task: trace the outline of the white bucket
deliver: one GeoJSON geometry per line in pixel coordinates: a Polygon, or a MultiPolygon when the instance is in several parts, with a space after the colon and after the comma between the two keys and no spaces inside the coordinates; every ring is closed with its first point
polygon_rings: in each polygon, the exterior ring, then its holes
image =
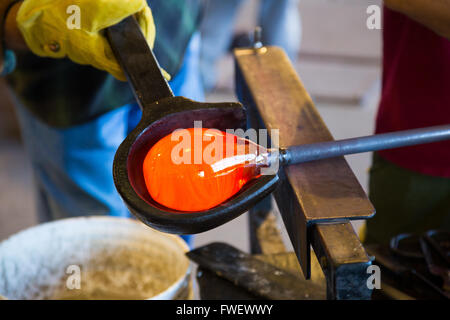
{"type": "Polygon", "coordinates": [[[176,236],[159,232],[131,219],[107,217],[82,217],[60,220],[39,225],[21,232],[0,243],[0,295],[10,299],[183,299],[192,298],[192,287],[190,283],[190,264],[184,253],[189,250],[183,239],[176,236]]]}

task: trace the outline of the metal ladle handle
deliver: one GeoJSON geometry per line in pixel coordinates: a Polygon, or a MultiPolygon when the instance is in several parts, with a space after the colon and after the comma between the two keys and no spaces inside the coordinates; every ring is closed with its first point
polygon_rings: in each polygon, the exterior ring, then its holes
{"type": "Polygon", "coordinates": [[[283,164],[287,165],[347,155],[381,150],[390,149],[428,143],[441,141],[450,139],[450,125],[436,126],[374,135],[334,141],[316,143],[290,147],[280,151],[280,159],[283,164]]]}
{"type": "Polygon", "coordinates": [[[119,64],[122,68],[133,89],[135,97],[142,109],[151,104],[164,98],[173,97],[173,93],[163,75],[160,67],[140,28],[139,24],[133,16],[131,16],[106,29],[106,34],[113,52],[119,64]]]}

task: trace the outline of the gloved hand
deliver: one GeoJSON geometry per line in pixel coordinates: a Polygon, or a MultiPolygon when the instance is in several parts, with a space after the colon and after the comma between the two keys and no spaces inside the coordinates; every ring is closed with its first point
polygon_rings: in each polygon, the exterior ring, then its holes
{"type": "Polygon", "coordinates": [[[38,56],[56,58],[67,57],[76,63],[86,65],[90,65],[96,68],[107,71],[120,80],[126,80],[125,76],[114,56],[107,40],[102,30],[119,22],[125,18],[134,14],[150,47],[153,48],[155,37],[155,28],[152,13],[145,0],[25,0],[18,11],[17,18],[17,23],[30,50],[38,56]],[[73,13],[67,13],[68,7],[76,4],[80,9],[80,29],[69,29],[67,22],[73,13]]]}

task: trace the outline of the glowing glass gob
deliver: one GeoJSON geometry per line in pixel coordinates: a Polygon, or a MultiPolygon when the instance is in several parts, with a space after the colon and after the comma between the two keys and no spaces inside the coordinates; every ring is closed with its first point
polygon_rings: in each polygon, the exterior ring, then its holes
{"type": "Polygon", "coordinates": [[[143,167],[143,172],[147,189],[151,197],[160,204],[168,208],[183,212],[203,211],[219,205],[240,191],[247,182],[260,176],[260,168],[267,163],[267,150],[249,140],[215,129],[195,128],[177,130],[158,141],[149,151],[144,160],[143,167]]]}

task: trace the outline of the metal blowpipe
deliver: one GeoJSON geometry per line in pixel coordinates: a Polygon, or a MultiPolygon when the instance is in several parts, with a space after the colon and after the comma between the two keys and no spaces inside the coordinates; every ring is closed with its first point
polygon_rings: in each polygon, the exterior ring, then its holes
{"type": "Polygon", "coordinates": [[[436,142],[446,140],[450,140],[450,125],[437,126],[386,133],[334,141],[323,142],[294,146],[284,149],[280,149],[279,159],[283,165],[289,165],[330,158],[353,154],[382,150],[436,142]]]}

